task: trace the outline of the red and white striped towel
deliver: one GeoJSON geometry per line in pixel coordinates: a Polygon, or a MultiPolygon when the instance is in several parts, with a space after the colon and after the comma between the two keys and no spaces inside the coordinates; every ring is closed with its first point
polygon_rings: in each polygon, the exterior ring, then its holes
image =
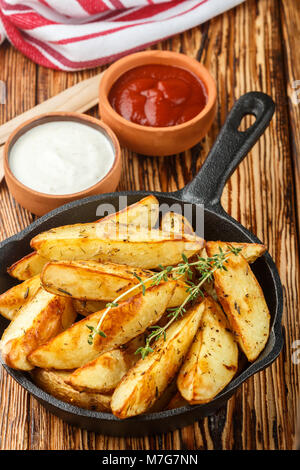
{"type": "Polygon", "coordinates": [[[142,49],[149,45],[200,24],[240,3],[245,0],[58,0],[0,0],[0,43],[6,38],[20,51],[38,64],[52,68],[66,70],[75,70],[90,68],[110,62],[128,53],[142,49]]]}

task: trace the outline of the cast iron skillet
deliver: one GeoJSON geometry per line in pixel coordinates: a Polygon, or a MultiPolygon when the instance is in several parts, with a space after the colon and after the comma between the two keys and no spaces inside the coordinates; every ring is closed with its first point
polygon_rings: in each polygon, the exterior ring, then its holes
{"type": "MultiPolygon", "coordinates": [[[[84,410],[65,403],[49,395],[36,386],[27,374],[4,366],[12,377],[50,411],[67,422],[90,430],[116,436],[139,436],[170,431],[189,424],[202,417],[213,413],[225,403],[242,383],[254,374],[270,365],[280,353],[283,343],[281,328],[281,321],[283,304],[282,287],[276,267],[270,255],[267,253],[253,264],[253,269],[263,289],[272,318],[270,337],[264,350],[258,359],[252,364],[248,363],[227,387],[210,403],[191,407],[187,406],[178,409],[149,414],[122,421],[110,414],[84,410]]],[[[256,237],[227,214],[220,205],[220,199],[225,183],[267,127],[273,115],[275,106],[271,98],[264,93],[251,92],[242,96],[233,107],[213,147],[200,171],[193,181],[182,190],[171,193],[152,193],[158,198],[160,203],[172,204],[177,203],[181,205],[185,202],[191,203],[194,211],[199,204],[205,204],[205,239],[212,240],[247,242],[260,242],[256,237]],[[241,120],[247,114],[255,115],[256,119],[254,124],[244,132],[237,131],[241,120]]],[[[52,212],[36,221],[20,233],[1,243],[0,248],[0,293],[4,292],[15,283],[6,273],[6,268],[18,259],[30,252],[29,242],[32,237],[41,232],[60,225],[95,221],[96,207],[101,203],[110,203],[118,208],[118,197],[125,194],[128,198],[128,203],[131,204],[151,193],[143,191],[106,194],[95,196],[70,203],[52,212]]],[[[0,329],[1,334],[7,325],[7,321],[1,318],[0,329]]]]}

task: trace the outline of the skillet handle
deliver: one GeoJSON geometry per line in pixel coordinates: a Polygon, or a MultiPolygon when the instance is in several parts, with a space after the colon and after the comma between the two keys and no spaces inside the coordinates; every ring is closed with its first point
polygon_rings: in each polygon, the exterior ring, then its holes
{"type": "Polygon", "coordinates": [[[215,210],[223,211],[220,205],[220,201],[224,187],[228,179],[262,134],[268,125],[273,115],[275,109],[275,105],[271,97],[261,92],[249,92],[240,97],[231,110],[213,146],[199,172],[193,180],[184,188],[180,191],[182,199],[190,202],[201,203],[208,207],[214,206],[215,210]],[[255,122],[245,131],[239,131],[238,128],[243,117],[249,114],[256,116],[255,122]]]}

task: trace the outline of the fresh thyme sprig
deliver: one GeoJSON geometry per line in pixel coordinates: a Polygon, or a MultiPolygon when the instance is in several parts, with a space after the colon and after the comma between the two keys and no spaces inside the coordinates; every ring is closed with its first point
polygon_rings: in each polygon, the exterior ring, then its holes
{"type": "Polygon", "coordinates": [[[160,265],[161,271],[144,280],[134,272],[134,275],[139,282],[129,289],[121,294],[112,302],[106,305],[106,309],[101,317],[96,328],[92,326],[86,325],[91,332],[88,337],[88,343],[92,345],[96,335],[103,337],[107,337],[101,329],[104,320],[112,307],[117,307],[122,299],[141,287],[143,295],[145,295],[147,287],[157,285],[163,281],[168,281],[170,272],[174,280],[187,276],[186,284],[188,284],[187,291],[189,295],[179,307],[168,309],[168,317],[172,317],[164,327],[156,326],[149,327],[153,330],[147,338],[145,346],[138,349],[135,354],[140,353],[143,359],[153,350],[149,345],[158,339],[162,336],[166,337],[166,330],[178,317],[183,315],[186,311],[186,305],[190,302],[196,299],[199,295],[204,296],[201,288],[204,283],[212,280],[214,272],[218,269],[228,270],[225,265],[230,254],[238,255],[242,248],[236,248],[231,245],[227,245],[229,251],[225,252],[219,246],[219,252],[211,257],[198,257],[197,261],[190,263],[185,254],[182,254],[183,262],[175,266],[164,267],[160,265]],[[193,275],[192,267],[195,267],[200,275],[199,283],[195,284],[192,281],[193,275]]]}
{"type": "Polygon", "coordinates": [[[105,333],[101,329],[101,327],[105,318],[111,309],[111,308],[118,307],[120,301],[133,292],[141,287],[143,295],[145,295],[146,289],[146,284],[150,284],[150,286],[158,285],[162,280],[167,281],[169,272],[174,268],[171,266],[166,268],[161,267],[162,271],[154,274],[154,275],[144,280],[139,276],[135,272],[134,275],[139,282],[129,289],[122,293],[112,302],[106,304],[106,309],[102,315],[96,327],[96,328],[87,324],[87,327],[91,332],[88,337],[88,343],[92,346],[95,336],[98,335],[106,337],[105,333]]]}
{"type": "MultiPolygon", "coordinates": [[[[143,359],[150,353],[154,351],[153,350],[150,345],[154,341],[158,340],[162,335],[166,340],[166,331],[170,326],[179,316],[183,316],[186,311],[186,305],[200,296],[204,297],[204,294],[201,288],[205,282],[209,282],[212,280],[214,272],[219,269],[224,270],[228,270],[224,263],[226,263],[230,254],[233,253],[236,255],[241,251],[241,248],[236,248],[228,244],[229,251],[225,252],[219,246],[219,253],[207,258],[199,257],[197,262],[191,263],[188,266],[196,266],[197,271],[200,273],[200,278],[197,284],[195,284],[190,280],[185,282],[190,286],[187,289],[188,295],[181,305],[179,307],[167,309],[169,313],[168,316],[172,318],[162,327],[158,326],[150,327],[153,330],[147,338],[145,346],[138,349],[135,353],[136,354],[140,353],[143,359]]],[[[186,265],[189,262],[183,257],[186,265]]]]}

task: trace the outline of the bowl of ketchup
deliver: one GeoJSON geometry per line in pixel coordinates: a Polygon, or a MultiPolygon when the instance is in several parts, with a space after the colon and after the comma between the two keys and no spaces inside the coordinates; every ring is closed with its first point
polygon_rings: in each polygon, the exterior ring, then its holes
{"type": "Polygon", "coordinates": [[[124,146],[140,154],[155,156],[164,156],[179,153],[190,148],[200,141],[209,131],[216,113],[216,87],[214,79],[206,68],[196,60],[180,53],[165,51],[145,51],[127,56],[117,61],[106,70],[100,83],[99,94],[99,109],[101,118],[116,134],[124,146]]]}

